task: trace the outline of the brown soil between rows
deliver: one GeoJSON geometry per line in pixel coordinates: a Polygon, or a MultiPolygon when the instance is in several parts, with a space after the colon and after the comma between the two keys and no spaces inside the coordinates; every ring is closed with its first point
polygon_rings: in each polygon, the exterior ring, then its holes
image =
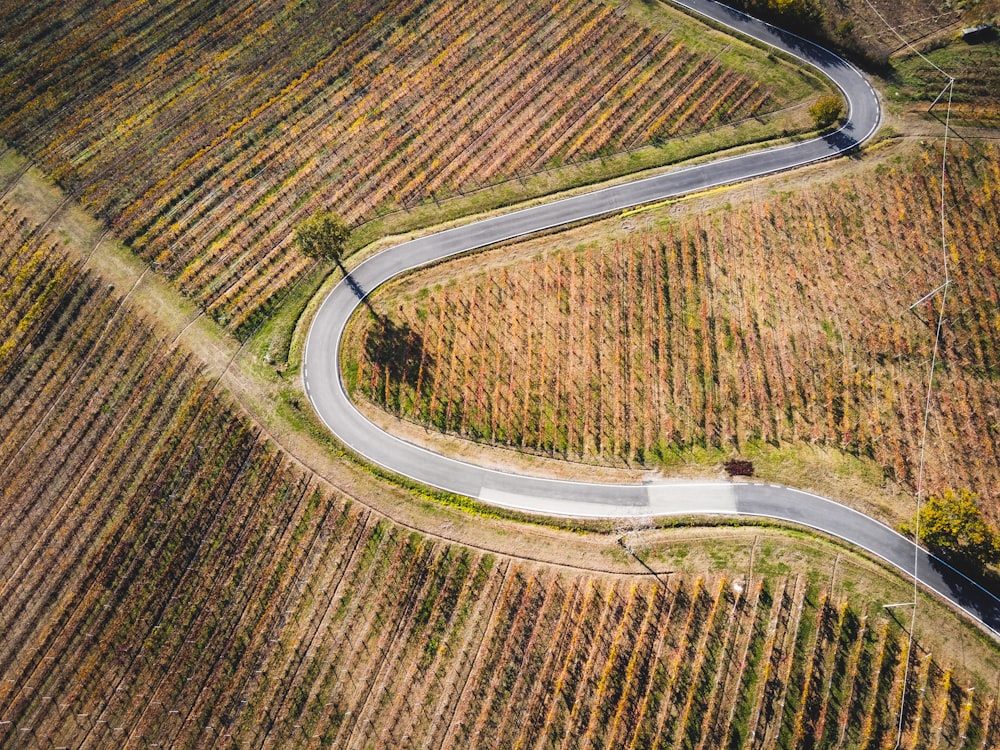
{"type": "MultiPolygon", "coordinates": [[[[149,315],[160,329],[197,353],[209,372],[221,377],[222,384],[261,427],[299,462],[335,487],[404,526],[480,548],[543,561],[593,569],[640,572],[639,565],[620,556],[615,540],[602,535],[580,535],[513,521],[477,517],[431,500],[415,499],[413,494],[383,481],[357,465],[331,453],[329,446],[296,429],[274,413],[283,388],[301,389],[298,379],[265,380],[260,377],[261,368],[212,322],[199,315],[156,274],[143,273],[143,268],[77,207],[61,205],[61,194],[33,170],[22,177],[14,191],[38,217],[48,217],[56,207],[61,207],[54,221],[73,239],[68,249],[84,256],[92,269],[113,279],[118,289],[131,288],[130,299],[149,315]]],[[[742,185],[668,209],[673,212],[705,210],[762,190],[788,191],[859,167],[854,161],[841,160],[742,185]]],[[[547,470],[561,476],[568,475],[561,463],[456,441],[456,450],[496,466],[521,471],[547,470]]],[[[433,271],[444,278],[455,272],[498,262],[498,254],[484,253],[454,261],[433,271]]],[[[568,473],[576,478],[597,480],[623,474],[620,470],[599,469],[576,463],[568,473]]],[[[538,252],[532,241],[517,245],[515,254],[505,247],[502,262],[511,262],[538,252]]],[[[647,212],[623,222],[622,229],[639,228],[654,220],[647,212]]],[[[571,229],[568,242],[592,236],[592,227],[571,229]]],[[[408,438],[442,440],[410,425],[408,438]]],[[[876,159],[885,158],[893,147],[878,150],[876,159]]],[[[645,476],[644,472],[627,471],[629,478],[645,476]]]]}
{"type": "MultiPolygon", "coordinates": [[[[297,378],[284,381],[266,380],[259,375],[266,370],[239,349],[237,343],[204,315],[199,315],[158,275],[145,272],[145,268],[77,206],[64,204],[61,193],[33,168],[23,175],[10,194],[27,215],[45,222],[65,239],[67,251],[86,261],[86,266],[107,279],[120,291],[128,290],[128,298],[156,328],[196,354],[208,375],[219,378],[221,385],[268,435],[301,465],[358,502],[411,529],[480,549],[548,563],[600,571],[645,573],[636,561],[623,556],[615,538],[599,534],[580,534],[523,522],[478,516],[418,495],[375,477],[371,472],[331,451],[330,446],[295,428],[275,413],[282,388],[302,389],[297,378]]],[[[507,450],[493,465],[514,467],[523,466],[523,459],[507,450]]]]}
{"type": "MultiPolygon", "coordinates": [[[[886,164],[908,152],[906,139],[884,141],[871,149],[872,156],[813,166],[785,175],[719,190],[651,211],[571,229],[549,237],[534,238],[448,262],[395,281],[376,294],[376,307],[393,317],[397,300],[406,325],[417,325],[416,332],[429,323],[413,323],[414,297],[429,291],[431,297],[457,289],[450,297],[469,298],[474,305],[481,295],[466,288],[477,279],[502,276],[504,271],[525,263],[541,264],[544,258],[568,248],[624,242],[631,236],[646,235],[674,220],[768,197],[773,202],[777,196],[788,195],[868,170],[868,175],[876,164],[886,164]]],[[[491,465],[509,466],[516,471],[529,471],[548,466],[552,459],[504,447],[492,449],[453,434],[443,437],[437,429],[410,422],[410,412],[403,412],[403,420],[381,412],[380,408],[359,397],[362,409],[383,426],[412,442],[463,455],[474,455],[491,465]]],[[[892,524],[912,513],[912,498],[905,487],[881,480],[873,487],[844,476],[841,467],[834,466],[835,478],[828,482],[811,476],[809,489],[834,496],[892,524]]],[[[596,459],[610,467],[603,470],[626,477],[652,477],[660,474],[613,453],[596,459]]],[[[719,476],[719,467],[692,464],[666,470],[672,476],[719,476]]],[[[364,326],[360,318],[350,328],[348,351],[361,349],[364,326]]],[[[570,461],[560,475],[576,477],[590,473],[589,465],[570,461]]],[[[904,114],[889,119],[898,126],[918,130],[927,125],[904,114]]],[[[830,463],[831,458],[813,448],[808,461],[818,466],[830,463]]],[[[479,365],[474,361],[463,365],[474,374],[479,365]]],[[[974,138],[982,133],[961,131],[962,138],[974,138]]],[[[483,319],[477,319],[474,331],[482,335],[483,319]]],[[[421,401],[420,410],[425,412],[427,404],[421,401]]],[[[445,349],[445,357],[456,356],[445,349]]]]}
{"type": "MultiPolygon", "coordinates": [[[[40,441],[29,448],[53,460],[26,462],[66,475],[61,451],[79,452],[95,440],[102,444],[80,477],[61,477],[89,500],[56,490],[23,466],[14,468],[19,481],[37,485],[44,500],[20,493],[21,530],[1,546],[4,554],[24,555],[17,575],[7,581],[17,602],[5,611],[14,640],[5,644],[20,677],[0,690],[7,717],[64,745],[83,732],[100,744],[111,744],[120,730],[134,737],[186,737],[208,722],[249,740],[287,747],[300,726],[330,726],[351,747],[365,736],[364,716],[379,734],[407,727],[473,745],[475,728],[517,725],[505,689],[532,710],[531,731],[554,725],[583,740],[633,732],[640,722],[606,723],[596,718],[622,702],[606,677],[625,673],[637,658],[670,667],[688,662],[704,676],[723,675],[702,692],[691,693],[684,679],[666,681],[688,721],[672,717],[671,700],[650,709],[654,726],[668,720],[667,739],[702,723],[691,699],[737,693],[744,668],[728,669],[710,653],[717,640],[738,653],[752,635],[735,602],[764,585],[794,590],[781,639],[762,650],[783,678],[748,698],[799,694],[818,617],[837,622],[828,600],[875,614],[881,637],[904,638],[880,605],[906,597],[907,583],[878,565],[811,536],[751,527],[655,529],[640,520],[620,525],[613,534],[587,536],[470,516],[384,485],[351,464],[338,465],[341,491],[324,488],[257,433],[263,424],[243,416],[248,406],[272,415],[274,403],[248,370],[226,367],[236,347],[212,360],[208,371],[224,372],[221,399],[207,393],[205,410],[171,425],[182,445],[150,452],[162,430],[155,420],[176,415],[149,402],[152,419],[141,419],[142,389],[125,389],[128,408],[120,415],[103,390],[108,383],[150,378],[169,390],[172,380],[161,364],[181,360],[184,352],[159,344],[137,317],[152,319],[156,300],[147,274],[116,313],[111,294],[112,334],[96,356],[102,361],[82,386],[65,389],[68,407],[43,420],[49,437],[85,427],[75,415],[87,411],[128,430],[85,429],[85,439],[47,453],[40,441]],[[165,492],[132,492],[119,512],[119,495],[88,479],[91,471],[128,491],[133,463],[145,466],[151,454],[188,466],[177,505],[165,492]],[[463,619],[442,605],[448,580],[464,581],[454,562],[465,555],[484,562],[491,557],[440,542],[442,538],[501,553],[484,587],[462,584],[458,601],[472,601],[475,611],[463,619]],[[666,607],[674,593],[692,592],[705,619],[666,607]],[[538,665],[545,680],[573,679],[566,686],[531,699],[538,665]],[[594,613],[569,627],[559,613],[567,608],[594,613]],[[279,719],[270,730],[255,719],[266,705],[279,719]],[[435,682],[445,665],[458,693],[435,682]],[[460,647],[431,648],[432,631],[460,647]],[[408,518],[419,520],[423,534],[407,533],[408,518]],[[309,700],[310,716],[299,719],[300,697],[309,700]],[[111,560],[95,575],[86,560],[111,560]],[[583,588],[593,606],[575,605],[583,588]],[[412,711],[413,702],[446,710],[412,711]],[[58,712],[42,695],[72,709],[58,712]],[[564,708],[560,694],[581,707],[564,708]],[[428,653],[432,669],[419,668],[428,653]],[[228,393],[244,408],[231,408],[228,393]],[[122,442],[129,433],[143,441],[122,442]]],[[[922,606],[917,636],[943,665],[954,665],[960,685],[974,679],[981,702],[990,690],[996,651],[943,606],[922,606]]],[[[662,680],[647,675],[629,683],[633,703],[662,680]]],[[[830,705],[864,732],[867,713],[830,705]]],[[[105,259],[120,274],[115,287],[131,290],[127,263],[105,259]]],[[[175,340],[189,318],[179,314],[160,329],[175,340]]],[[[785,623],[765,605],[752,618],[785,623]]],[[[714,724],[732,715],[714,698],[714,724]]],[[[313,441],[318,462],[339,460],[313,441]]],[[[80,325],[93,335],[103,321],[98,315],[80,325]]],[[[284,448],[296,446],[295,435],[276,431],[284,448]]],[[[760,725],[774,739],[781,729],[770,719],[760,725]]],[[[180,379],[208,390],[188,369],[180,379]]],[[[898,690],[885,681],[878,690],[891,698],[898,690]]],[[[929,669],[929,655],[921,650],[921,675],[929,669]]],[[[874,693],[866,679],[856,689],[874,693]]]]}

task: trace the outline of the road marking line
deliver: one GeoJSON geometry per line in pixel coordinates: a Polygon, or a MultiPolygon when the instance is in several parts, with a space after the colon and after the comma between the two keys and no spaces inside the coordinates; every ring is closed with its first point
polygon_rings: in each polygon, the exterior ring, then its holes
{"type": "Polygon", "coordinates": [[[649,485],[647,491],[651,511],[657,515],[672,514],[696,514],[737,513],[737,499],[734,486],[729,484],[687,486],[675,484],[649,485]]]}

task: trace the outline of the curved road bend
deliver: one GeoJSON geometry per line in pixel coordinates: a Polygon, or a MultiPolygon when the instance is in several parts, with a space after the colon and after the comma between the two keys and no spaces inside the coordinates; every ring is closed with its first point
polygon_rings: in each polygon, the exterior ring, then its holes
{"type": "MultiPolygon", "coordinates": [[[[915,547],[911,542],[877,521],[827,499],[788,488],[757,484],[672,482],[642,485],[612,485],[554,480],[495,471],[439,455],[381,431],[353,406],[338,372],[340,344],[348,319],[366,295],[393,277],[419,267],[498,242],[640,205],[789,169],[839,155],[868,139],[879,126],[881,113],[878,97],[866,79],[850,64],[825,49],[710,0],[684,0],[678,4],[793,55],[828,76],[843,93],[848,103],[848,121],[841,129],[827,136],[689,167],[498,216],[394,246],[365,260],[337,285],[322,304],[308,334],[303,361],[303,383],[316,412],[335,436],[359,455],[395,473],[439,489],[505,507],[541,514],[583,517],[652,516],[670,514],[733,514],[774,518],[805,525],[851,542],[910,574],[914,569],[915,547]]],[[[919,579],[925,586],[956,605],[1000,638],[1000,598],[923,551],[916,550],[919,579]]]]}

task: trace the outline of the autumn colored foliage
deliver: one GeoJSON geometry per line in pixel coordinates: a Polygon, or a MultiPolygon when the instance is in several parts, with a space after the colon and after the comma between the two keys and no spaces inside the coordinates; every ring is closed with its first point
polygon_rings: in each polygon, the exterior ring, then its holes
{"type": "Polygon", "coordinates": [[[73,2],[0,2],[4,46],[0,64],[0,131],[90,209],[110,222],[116,233],[224,324],[244,333],[313,263],[291,249],[294,226],[318,208],[334,210],[352,225],[388,211],[564,163],[743,118],[777,105],[768,86],[723,66],[718,56],[688,49],[683,43],[637,25],[610,5],[591,0],[473,3],[409,0],[222,3],[194,0],[164,6],[123,0],[100,4],[73,2]]]}
{"type": "Polygon", "coordinates": [[[833,95],[828,95],[819,98],[809,109],[810,115],[813,119],[817,127],[824,128],[831,126],[840,119],[844,111],[844,106],[843,101],[839,96],[833,95]]]}
{"type": "MultiPolygon", "coordinates": [[[[376,297],[374,304],[412,333],[421,348],[409,373],[393,370],[369,354],[347,367],[358,393],[402,416],[481,441],[575,459],[654,466],[693,445],[736,455],[753,443],[824,445],[879,462],[887,476],[914,487],[938,297],[909,308],[943,281],[939,204],[941,152],[929,147],[898,161],[792,195],[767,195],[706,215],[684,215],[653,234],[630,233],[612,244],[553,250],[541,257],[387,300],[376,297]]],[[[1000,517],[1000,446],[996,428],[1000,389],[998,205],[1000,150],[992,146],[958,147],[947,165],[948,253],[952,281],[930,424],[926,476],[930,493],[954,486],[974,486],[994,524],[1000,517]]]]}
{"type": "MultiPolygon", "coordinates": [[[[893,730],[906,643],[884,615],[868,618],[795,575],[735,585],[725,580],[612,576],[532,564],[476,551],[410,532],[339,495],[286,457],[203,379],[184,353],[170,347],[101,281],[75,266],[30,223],[0,205],[0,330],[6,351],[0,370],[0,746],[333,747],[464,747],[553,744],[576,747],[740,747],[750,735],[762,746],[880,747],[893,730]]],[[[903,748],[968,737],[967,747],[991,747],[1000,742],[1000,718],[986,689],[967,693],[930,655],[914,652],[914,695],[907,712],[903,748]]]]}
{"type": "Polygon", "coordinates": [[[349,227],[336,215],[325,211],[318,211],[305,219],[296,227],[294,236],[296,244],[301,252],[307,257],[334,261],[339,264],[350,233],[349,227]]]}
{"type": "MultiPolygon", "coordinates": [[[[985,521],[979,508],[979,499],[976,494],[964,489],[957,492],[948,488],[939,496],[931,496],[921,507],[919,516],[921,540],[940,556],[963,565],[970,565],[977,568],[1000,563],[1000,534],[985,521]]],[[[911,533],[915,530],[908,528],[911,533]]]]}

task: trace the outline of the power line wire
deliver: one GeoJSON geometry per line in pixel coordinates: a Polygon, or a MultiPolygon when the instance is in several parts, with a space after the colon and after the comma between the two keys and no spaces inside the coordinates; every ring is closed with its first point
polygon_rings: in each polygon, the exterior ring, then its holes
{"type": "Polygon", "coordinates": [[[874,7],[870,1],[866,0],[867,4],[876,14],[899,38],[923,60],[947,78],[947,82],[927,111],[931,111],[947,93],[947,106],[944,127],[940,187],[940,236],[942,264],[945,279],[939,286],[912,305],[910,310],[940,293],[940,300],[931,359],[929,367],[919,452],[918,471],[915,496],[914,532],[913,597],[908,641],[901,692],[895,749],[901,746],[906,707],[907,687],[913,651],[913,646],[918,606],[920,519],[921,504],[923,498],[926,461],[926,449],[930,415],[934,392],[934,376],[940,352],[941,336],[944,323],[948,292],[951,283],[947,243],[947,208],[946,195],[948,140],[955,79],[940,68],[899,34],[874,7]]]}
{"type": "Polygon", "coordinates": [[[928,375],[918,462],[918,473],[915,496],[914,532],[913,597],[905,667],[902,684],[895,750],[901,746],[906,704],[907,687],[912,656],[918,605],[920,513],[924,489],[927,435],[934,390],[934,375],[940,351],[940,345],[949,288],[951,284],[947,245],[947,215],[946,192],[948,141],[955,78],[946,72],[931,60],[898,31],[869,0],[865,0],[866,4],[887,28],[909,49],[922,60],[948,80],[928,109],[930,113],[947,93],[947,107],[944,125],[940,188],[940,222],[942,263],[944,275],[943,283],[912,305],[910,310],[932,298],[940,292],[940,299],[934,341],[928,375]]]}

